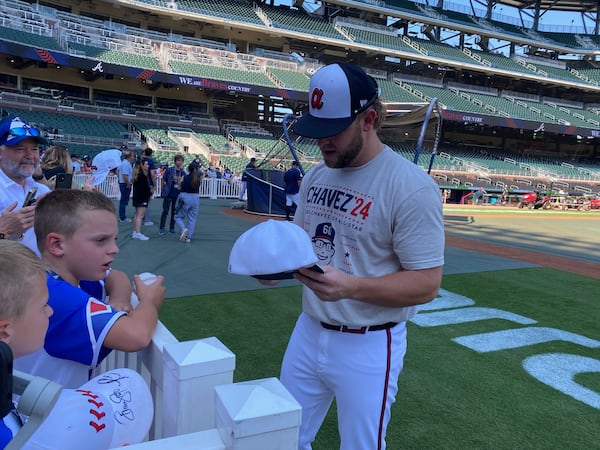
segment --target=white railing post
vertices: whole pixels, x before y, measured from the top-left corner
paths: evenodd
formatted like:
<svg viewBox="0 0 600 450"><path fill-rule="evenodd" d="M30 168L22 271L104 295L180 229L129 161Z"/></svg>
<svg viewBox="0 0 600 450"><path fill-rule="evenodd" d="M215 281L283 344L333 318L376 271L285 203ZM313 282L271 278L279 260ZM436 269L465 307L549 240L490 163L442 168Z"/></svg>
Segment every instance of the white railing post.
<svg viewBox="0 0 600 450"><path fill-rule="evenodd" d="M217 199L217 184L218 180L215 178L211 178L210 181L210 199Z"/></svg>
<svg viewBox="0 0 600 450"><path fill-rule="evenodd" d="M298 403L277 378L268 378L259 380L255 380L219 386L215 387L216 413L216 427L224 444L226 449L247 450L265 449L294 450L298 449L298 440L299 426L301 422L301 408Z"/></svg>
<svg viewBox="0 0 600 450"><path fill-rule="evenodd" d="M161 433L162 437L174 436L213 428L215 422L214 399L214 388L218 385L232 383L235 364L235 355L215 337L204 339L167 344L163 347L163 383Z"/></svg>

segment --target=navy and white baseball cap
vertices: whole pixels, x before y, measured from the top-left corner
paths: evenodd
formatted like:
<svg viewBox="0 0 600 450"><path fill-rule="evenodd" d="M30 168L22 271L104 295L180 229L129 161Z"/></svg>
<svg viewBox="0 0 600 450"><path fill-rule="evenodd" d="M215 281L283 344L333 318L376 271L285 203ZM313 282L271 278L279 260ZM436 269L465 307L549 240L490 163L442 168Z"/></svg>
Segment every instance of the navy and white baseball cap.
<svg viewBox="0 0 600 450"><path fill-rule="evenodd" d="M14 116L5 116L0 122L0 145L14 146L26 139L33 138L40 144L46 145L47 141L41 135L40 131L36 128L31 126L18 117Z"/></svg>
<svg viewBox="0 0 600 450"><path fill-rule="evenodd" d="M315 234L312 239L314 240L317 239L327 240L333 244L335 236L335 231L331 223L320 223L315 230Z"/></svg>
<svg viewBox="0 0 600 450"><path fill-rule="evenodd" d="M375 80L364 71L361 67L343 62L336 62L320 69L311 77L309 89L309 111L297 120L293 127L293 131L298 135L316 139L334 136L340 133L350 126L357 116L371 106L380 95L380 91Z"/></svg>
<svg viewBox="0 0 600 450"><path fill-rule="evenodd" d="M293 273L302 268L311 268L319 261L314 252L310 238L303 228L291 222L270 219L254 226L238 237L231 250L229 260L229 272L233 274L246 275L261 279L272 280L289 279L293 278ZM312 270L319 270L317 267Z"/></svg>

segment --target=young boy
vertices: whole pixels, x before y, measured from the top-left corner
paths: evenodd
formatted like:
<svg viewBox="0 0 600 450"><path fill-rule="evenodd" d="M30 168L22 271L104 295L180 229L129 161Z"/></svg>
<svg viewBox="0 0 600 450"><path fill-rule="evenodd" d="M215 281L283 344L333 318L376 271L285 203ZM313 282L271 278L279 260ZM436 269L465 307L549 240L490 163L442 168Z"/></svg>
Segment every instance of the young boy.
<svg viewBox="0 0 600 450"><path fill-rule="evenodd" d="M115 207L109 199L98 192L79 190L57 190L48 194L37 203L34 227L39 249L48 270L47 279L50 306L55 310L50 322L43 350L16 360L14 366L18 370L53 380L67 388L77 388L90 379L91 372L107 355L112 349L131 352L139 351L147 346L150 342L158 320L158 311L164 299L165 289L162 275L153 283L146 286L137 276L133 277L140 304L129 313L120 311L92 296L78 286L81 280L103 280L118 251L116 241L118 230Z"/></svg>
<svg viewBox="0 0 600 450"><path fill-rule="evenodd" d="M43 346L44 339L49 322L49 318L53 313L52 309L48 304L48 292L44 264L29 248L15 241L0 240L0 341L8 344L13 354L13 358L17 358L38 350ZM12 412L0 420L0 448L4 448L20 427L19 418Z"/></svg>
<svg viewBox="0 0 600 450"><path fill-rule="evenodd" d="M63 390L48 417L32 436L26 437L19 436L22 444L27 439L27 448L47 448L50 439L54 448L83 448L89 443L88 439L105 448L118 447L142 441L151 425L153 411L151 394L143 378L138 374L128 369L118 369L102 374L75 390ZM14 358L18 358L42 348L53 310L48 304L48 292L45 265L29 248L17 242L0 239L0 328L0 340L9 346ZM25 419L13 410L0 420L0 449L4 449L18 433ZM124 408L119 395L110 395L114 392L130 393L131 397L127 405L130 420L120 421L118 413ZM117 390L105 380L114 380L116 376L121 381ZM89 402L91 392L96 400L93 410Z"/></svg>

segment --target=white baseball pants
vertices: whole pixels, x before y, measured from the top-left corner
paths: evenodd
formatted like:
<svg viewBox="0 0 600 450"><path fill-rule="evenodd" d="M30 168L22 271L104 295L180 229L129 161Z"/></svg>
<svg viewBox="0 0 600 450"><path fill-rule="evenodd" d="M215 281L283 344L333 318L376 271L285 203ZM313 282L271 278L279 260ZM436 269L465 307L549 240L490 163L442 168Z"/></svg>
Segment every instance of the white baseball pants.
<svg viewBox="0 0 600 450"><path fill-rule="evenodd" d="M299 450L309 450L335 396L336 399L339 431L341 440L340 450L385 450L385 432L391 416L391 407L396 398L398 378L403 366L403 359L406 352L406 322L401 322L393 328L356 334L324 329L319 322L303 312L297 321L284 356L281 373L281 381L302 407L302 422L300 427Z"/></svg>

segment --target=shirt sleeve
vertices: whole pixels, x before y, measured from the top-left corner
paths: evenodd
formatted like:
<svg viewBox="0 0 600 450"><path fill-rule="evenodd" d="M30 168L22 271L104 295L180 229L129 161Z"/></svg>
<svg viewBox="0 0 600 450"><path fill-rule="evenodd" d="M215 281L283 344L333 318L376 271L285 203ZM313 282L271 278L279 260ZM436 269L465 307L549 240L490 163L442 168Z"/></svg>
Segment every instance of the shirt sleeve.
<svg viewBox="0 0 600 450"><path fill-rule="evenodd" d="M49 298L48 302L55 312L50 318L50 324L46 337L44 347L48 354L55 357L74 361L91 366L97 365L101 356L103 342L110 329L118 319L127 313L114 310L111 306L91 296L84 291L61 280L50 278L48 280Z"/></svg>

